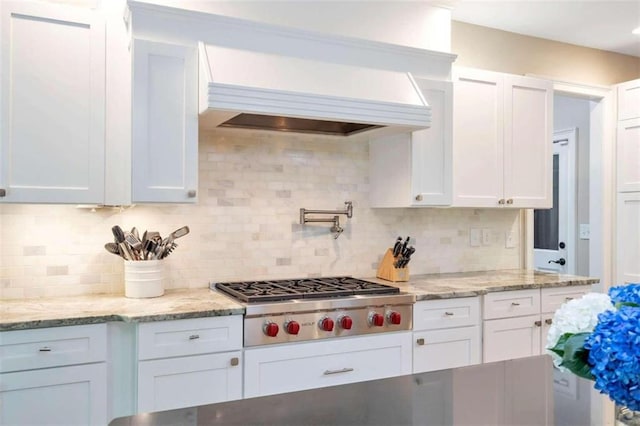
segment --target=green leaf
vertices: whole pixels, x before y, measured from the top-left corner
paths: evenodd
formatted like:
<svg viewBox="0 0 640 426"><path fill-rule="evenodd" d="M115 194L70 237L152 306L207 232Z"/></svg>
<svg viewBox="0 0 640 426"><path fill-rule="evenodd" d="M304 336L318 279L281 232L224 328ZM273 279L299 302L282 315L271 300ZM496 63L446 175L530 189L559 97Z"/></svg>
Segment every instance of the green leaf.
<svg viewBox="0 0 640 426"><path fill-rule="evenodd" d="M584 348L584 344L590 333L585 332L575 334L569 337L564 344L564 353L561 365L565 367L578 376L584 378L594 381L594 377L591 373L588 361L589 351Z"/></svg>
<svg viewBox="0 0 640 426"><path fill-rule="evenodd" d="M549 350L555 353L561 357L563 357L565 352L565 346L566 342L570 337L574 335L574 333L564 333L563 336L562 334L553 348L549 348Z"/></svg>
<svg viewBox="0 0 640 426"><path fill-rule="evenodd" d="M615 304L615 308L618 309L619 309L624 306L633 307L640 307L640 305L634 302L618 302Z"/></svg>

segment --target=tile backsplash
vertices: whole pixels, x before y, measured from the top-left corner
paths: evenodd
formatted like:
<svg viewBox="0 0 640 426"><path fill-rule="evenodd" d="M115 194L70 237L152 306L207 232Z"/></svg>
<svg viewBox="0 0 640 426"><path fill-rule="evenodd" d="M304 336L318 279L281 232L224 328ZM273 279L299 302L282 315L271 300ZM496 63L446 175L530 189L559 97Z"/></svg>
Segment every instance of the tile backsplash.
<svg viewBox="0 0 640 426"><path fill-rule="evenodd" d="M192 232L178 241L178 248L165 260L167 272L166 288L206 287L211 279L219 281L349 274L362 277L374 277L378 262L397 236L411 236L416 249L410 265L412 274L519 268L519 248L505 249L505 233L511 231L518 235L518 212L514 210L445 209L439 208L407 209L370 209L368 203L369 180L367 139L343 139L313 136L234 130L201 131L199 153L199 202L195 205L140 205L124 208L104 208L93 211L72 206L32 205L0 205L0 297L7 299L124 292L122 259L104 251L103 244L112 240L111 227L116 224L126 229L155 230L164 235L186 224ZM330 232L330 224L299 225L299 209L343 209L346 200L353 201L353 218L339 217L345 232L336 240ZM490 229L490 245L469 247L470 228Z"/></svg>

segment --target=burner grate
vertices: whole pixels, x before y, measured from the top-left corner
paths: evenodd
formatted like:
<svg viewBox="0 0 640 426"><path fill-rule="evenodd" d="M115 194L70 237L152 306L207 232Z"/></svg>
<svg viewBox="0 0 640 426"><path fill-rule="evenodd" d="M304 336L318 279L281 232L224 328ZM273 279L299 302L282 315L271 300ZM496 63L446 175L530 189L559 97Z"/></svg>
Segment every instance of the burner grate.
<svg viewBox="0 0 640 426"><path fill-rule="evenodd" d="M215 288L241 301L249 303L278 301L300 299L343 297L358 295L399 294L399 288L387 285L374 283L350 277L327 277L323 278L291 279L276 280L215 283Z"/></svg>

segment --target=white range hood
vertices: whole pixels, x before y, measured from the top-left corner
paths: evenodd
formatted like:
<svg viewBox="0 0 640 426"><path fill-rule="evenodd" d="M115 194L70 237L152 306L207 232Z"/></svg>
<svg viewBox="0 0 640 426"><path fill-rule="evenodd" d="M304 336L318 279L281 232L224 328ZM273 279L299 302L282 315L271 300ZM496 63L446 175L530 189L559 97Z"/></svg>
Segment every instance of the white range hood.
<svg viewBox="0 0 640 426"><path fill-rule="evenodd" d="M431 111L410 73L348 65L204 44L199 45L200 65L200 124L205 127L236 127L339 135L343 136L381 128L406 131L430 127Z"/></svg>

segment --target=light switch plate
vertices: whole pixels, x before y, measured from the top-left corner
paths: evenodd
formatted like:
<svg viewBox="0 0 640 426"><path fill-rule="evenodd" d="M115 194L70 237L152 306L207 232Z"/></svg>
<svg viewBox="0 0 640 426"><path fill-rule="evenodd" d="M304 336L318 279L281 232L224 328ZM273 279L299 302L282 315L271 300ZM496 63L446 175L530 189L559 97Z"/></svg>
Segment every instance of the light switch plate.
<svg viewBox="0 0 640 426"><path fill-rule="evenodd" d="M507 231L505 235L505 248L515 248L516 244L514 232L512 231Z"/></svg>
<svg viewBox="0 0 640 426"><path fill-rule="evenodd" d="M580 224L579 227L579 238L585 240L591 239L590 238L590 224Z"/></svg>
<svg viewBox="0 0 640 426"><path fill-rule="evenodd" d="M490 236L491 234L490 229L486 228L483 228L482 231L482 245L485 246L489 246L490 244Z"/></svg>
<svg viewBox="0 0 640 426"><path fill-rule="evenodd" d="M476 228L472 228L469 233L470 239L469 243L471 247L478 247L481 245L481 241L482 235L481 230Z"/></svg>

